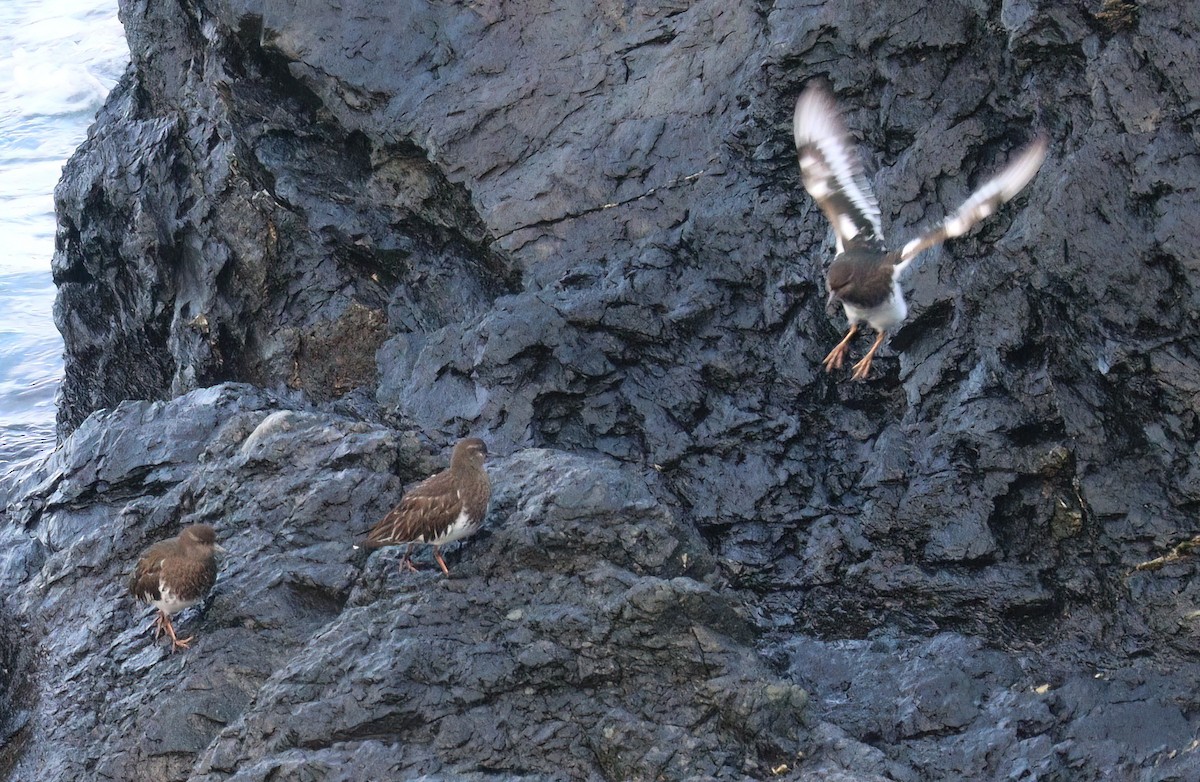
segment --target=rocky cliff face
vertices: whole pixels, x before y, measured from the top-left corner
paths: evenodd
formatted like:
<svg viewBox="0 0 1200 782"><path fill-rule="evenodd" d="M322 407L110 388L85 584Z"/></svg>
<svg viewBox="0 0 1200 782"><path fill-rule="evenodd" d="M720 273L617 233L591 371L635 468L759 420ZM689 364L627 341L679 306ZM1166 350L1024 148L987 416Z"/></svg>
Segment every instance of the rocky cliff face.
<svg viewBox="0 0 1200 782"><path fill-rule="evenodd" d="M875 779L1191 779L1200 776L1195 566L1185 557L1150 571L1133 568L1194 534L1200 491L1200 292L1197 129L1200 13L1189 4L1100 0L1049 4L931 0L902 3L454 4L130 0L122 8L134 62L60 184L56 318L68 344L58 454L4 482L5 687L0 709L10 779L718 778ZM817 76L832 84L863 147L893 244L939 218L1040 127L1052 146L1038 179L980 230L928 255L906 284L913 313L866 384L819 370L843 323L822 309L828 228L801 187L789 129L794 96ZM386 553L362 562L347 547L454 438L471 431L490 440L497 491L488 534L463 546L454 578L400 578ZM121 592L121 575L144 544L200 519L214 523L230 551L193 651L169 658L141 635L142 613Z"/></svg>
<svg viewBox="0 0 1200 782"><path fill-rule="evenodd" d="M668 776L759 774L801 751L806 692L773 672L753 647L758 632L737 594L722 589L716 562L695 530L662 507L640 480L611 460L533 448L497 461L493 517L505 520L454 559L449 580L433 567L418 575L400 573L395 557L352 549L407 479L435 469L412 435L330 413L301 409L248 386L222 385L166 403L126 403L90 418L43 467L26 475L7 505L15 524L5 536L13 567L4 575L27 640L15 683L35 692L12 701L20 720L12 779L398 779L430 774L524 777L636 778L654 769ZM181 520L214 522L228 551L216 590L182 632L198 634L191 651L172 655L146 633L149 611L128 599L122 577L130 553L174 532Z"/></svg>

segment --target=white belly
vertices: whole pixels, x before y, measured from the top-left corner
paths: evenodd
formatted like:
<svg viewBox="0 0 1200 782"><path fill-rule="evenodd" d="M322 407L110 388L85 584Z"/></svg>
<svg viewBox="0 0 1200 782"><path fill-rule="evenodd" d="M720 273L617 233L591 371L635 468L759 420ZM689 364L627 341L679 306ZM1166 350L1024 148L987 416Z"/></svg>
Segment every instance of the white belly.
<svg viewBox="0 0 1200 782"><path fill-rule="evenodd" d="M422 542L439 546L454 542L466 537L474 532L477 528L477 524L473 522L464 509L451 524L444 533L435 538L427 540L422 539Z"/></svg>
<svg viewBox="0 0 1200 782"><path fill-rule="evenodd" d="M160 598L150 603L156 608L168 614L174 614L187 608L197 604L200 600L185 600L176 595L164 584L160 582Z"/></svg>
<svg viewBox="0 0 1200 782"><path fill-rule="evenodd" d="M890 331L904 321L907 316L907 306L898 283L893 282L893 288L892 295L879 306L872 308L862 308L847 302L843 301L842 306L849 322L853 324L867 323L877 331Z"/></svg>

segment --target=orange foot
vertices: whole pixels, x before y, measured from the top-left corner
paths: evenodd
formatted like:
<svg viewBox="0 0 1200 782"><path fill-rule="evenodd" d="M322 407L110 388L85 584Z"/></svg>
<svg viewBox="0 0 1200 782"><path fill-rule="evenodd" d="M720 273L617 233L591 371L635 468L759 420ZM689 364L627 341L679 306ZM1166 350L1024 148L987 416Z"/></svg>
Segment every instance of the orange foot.
<svg viewBox="0 0 1200 782"><path fill-rule="evenodd" d="M851 376L851 380L865 380L869 375L872 364L872 355L868 355L853 365L853 372Z"/></svg>
<svg viewBox="0 0 1200 782"><path fill-rule="evenodd" d="M834 370L842 367L850 342L858 330L857 324L852 324L848 332L843 338L830 352L823 361L826 373Z"/></svg>
<svg viewBox="0 0 1200 782"><path fill-rule="evenodd" d="M886 332L879 332L873 345L866 355L858 362L854 365L851 379L856 380L864 380L868 377L872 364L873 358L879 349L885 338Z"/></svg>
<svg viewBox="0 0 1200 782"><path fill-rule="evenodd" d="M171 642L171 649L172 653L180 649L188 649L195 636L191 636L181 640L177 636L169 615L162 613L161 617L163 621L162 627L170 638Z"/></svg>
<svg viewBox="0 0 1200 782"><path fill-rule="evenodd" d="M408 572L419 572L419 569L415 566L411 560L412 550L412 545L411 543L406 547L405 554L399 562L399 568L401 573Z"/></svg>
<svg viewBox="0 0 1200 782"><path fill-rule="evenodd" d="M188 649L195 636L190 636L185 639L172 638L172 653L180 649Z"/></svg>

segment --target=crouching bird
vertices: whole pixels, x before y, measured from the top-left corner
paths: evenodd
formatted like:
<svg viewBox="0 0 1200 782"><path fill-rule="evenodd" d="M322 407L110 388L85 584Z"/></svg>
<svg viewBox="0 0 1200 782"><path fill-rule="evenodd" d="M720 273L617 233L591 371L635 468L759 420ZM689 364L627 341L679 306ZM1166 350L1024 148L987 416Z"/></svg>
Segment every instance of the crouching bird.
<svg viewBox="0 0 1200 782"><path fill-rule="evenodd" d="M458 442L453 449L449 468L426 479L404 494L399 504L384 516L370 531L367 538L354 547L374 548L408 543L400 568L417 571L411 560L413 544L432 545L433 555L444 574L448 576L449 571L440 553L441 546L464 538L477 532L485 518L490 498L491 486L484 464L487 453L487 445L480 438L467 438Z"/></svg>
<svg viewBox="0 0 1200 782"><path fill-rule="evenodd" d="M827 272L828 308L840 302L849 322L849 330L823 361L826 372L841 368L850 343L863 322L876 330L876 340L864 357L853 366L852 379L864 380L869 374L872 360L888 334L907 318L907 306L898 280L921 251L963 234L1019 192L1035 176L1045 156L1048 140L1042 134L1017 154L1010 164L980 187L945 221L891 253L884 246L879 207L833 99L822 87L813 84L797 100L794 116L794 133L804 186L831 223L835 234L837 253Z"/></svg>
<svg viewBox="0 0 1200 782"><path fill-rule="evenodd" d="M155 641L164 631L170 637L173 651L187 649L194 636L183 639L178 638L170 616L202 601L215 584L217 572L216 553L225 551L216 541L214 529L206 524L196 524L184 528L178 536L154 544L143 552L129 578L129 591L136 599L154 606L159 611L153 626Z"/></svg>

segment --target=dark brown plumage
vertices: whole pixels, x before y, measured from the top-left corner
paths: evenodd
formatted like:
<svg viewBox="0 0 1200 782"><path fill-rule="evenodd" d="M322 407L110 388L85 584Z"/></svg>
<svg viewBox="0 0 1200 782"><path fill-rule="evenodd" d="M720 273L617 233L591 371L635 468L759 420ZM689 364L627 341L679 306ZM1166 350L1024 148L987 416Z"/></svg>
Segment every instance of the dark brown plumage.
<svg viewBox="0 0 1200 782"><path fill-rule="evenodd" d="M360 546L372 548L405 543L409 544L401 564L402 568L416 570L410 559L412 546L416 543L432 545L435 559L445 574L450 573L440 554L440 546L466 537L476 532L484 520L490 498L490 482L483 464L488 451L486 445L480 438L466 438L457 443L453 451L449 468L426 479L405 494L398 505L374 526Z"/></svg>
<svg viewBox="0 0 1200 782"><path fill-rule="evenodd" d="M172 640L172 651L182 648L186 649L193 638L179 639L171 621L171 615L200 602L213 587L217 575L216 553L225 551L216 542L214 529L205 523L185 527L179 536L155 543L143 552L129 579L129 591L137 599L155 606L159 611L154 625L156 641L164 630Z"/></svg>

